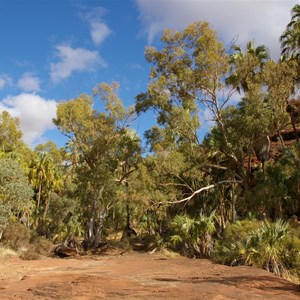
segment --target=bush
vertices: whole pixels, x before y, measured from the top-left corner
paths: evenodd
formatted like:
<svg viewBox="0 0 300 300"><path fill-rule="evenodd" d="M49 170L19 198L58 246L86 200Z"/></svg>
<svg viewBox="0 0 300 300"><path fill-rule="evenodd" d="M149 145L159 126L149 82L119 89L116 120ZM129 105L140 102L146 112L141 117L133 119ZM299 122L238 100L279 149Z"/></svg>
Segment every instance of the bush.
<svg viewBox="0 0 300 300"><path fill-rule="evenodd" d="M2 244L6 247L13 250L22 252L20 256L23 259L38 259L41 255L45 256L49 255L53 248L53 244L49 241L43 237L38 236L35 234L31 235L31 231L24 225L17 222L10 222L3 234L2 240Z"/></svg>
<svg viewBox="0 0 300 300"><path fill-rule="evenodd" d="M213 254L213 260L219 263L234 266L246 264L243 257L244 250L247 240L251 231L257 230L260 226L260 222L256 220L243 220L227 226L224 231L221 238L215 242Z"/></svg>
<svg viewBox="0 0 300 300"><path fill-rule="evenodd" d="M264 269L277 275L284 276L288 275L289 270L299 270L300 264L300 241L298 237L291 234L289 224L281 220L271 223L267 221L261 222L247 220L231 225L226 229L222 238L216 244L214 255L214 260L233 266L236 265L246 265L259 267Z"/></svg>
<svg viewBox="0 0 300 300"><path fill-rule="evenodd" d="M41 258L41 255L37 253L35 247L32 245L30 245L30 247L24 251L21 252L20 257L21 259L26 260L37 260Z"/></svg>
<svg viewBox="0 0 300 300"><path fill-rule="evenodd" d="M49 255L53 249L53 245L54 246L50 241L43 237L35 236L33 236L30 240L30 247L38 254L45 256Z"/></svg>
<svg viewBox="0 0 300 300"><path fill-rule="evenodd" d="M29 244L30 236L31 234L29 229L24 225L17 222L10 222L6 228L3 234L2 239L2 243L6 246L14 250L18 250L22 248L28 248Z"/></svg>
<svg viewBox="0 0 300 300"><path fill-rule="evenodd" d="M216 218L214 211L208 216L201 214L195 218L191 218L188 214L176 215L171 224L171 228L174 233L170 238L170 244L175 247L184 255L188 257L210 257L212 253L213 248L213 244L212 235L216 230L215 224Z"/></svg>
<svg viewBox="0 0 300 300"><path fill-rule="evenodd" d="M285 261L288 268L293 276L297 277L300 281L300 225L298 224L293 223L292 225L291 223L291 228L290 233L286 240L285 244L287 256Z"/></svg>

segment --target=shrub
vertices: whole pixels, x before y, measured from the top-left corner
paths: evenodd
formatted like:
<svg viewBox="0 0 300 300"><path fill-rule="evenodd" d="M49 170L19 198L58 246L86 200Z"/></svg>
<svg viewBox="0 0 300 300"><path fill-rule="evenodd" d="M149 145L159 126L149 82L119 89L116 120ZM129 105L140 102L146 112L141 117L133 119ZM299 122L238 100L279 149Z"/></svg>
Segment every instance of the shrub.
<svg viewBox="0 0 300 300"><path fill-rule="evenodd" d="M262 222L254 221L244 221L231 225L226 229L222 238L216 244L214 255L214 260L230 265L246 265L259 267L281 276L286 276L289 270L298 270L300 266L300 241L297 236L290 233L290 228L289 224L281 220L277 220L274 224L267 221Z"/></svg>
<svg viewBox="0 0 300 300"><path fill-rule="evenodd" d="M41 255L37 253L35 247L32 245L30 245L29 248L21 252L20 257L21 259L26 260L37 260L41 258Z"/></svg>
<svg viewBox="0 0 300 300"><path fill-rule="evenodd" d="M6 246L14 250L18 250L22 248L26 248L29 246L30 234L30 230L24 225L14 221L15 222L11 221L6 228L3 234L2 239L2 243Z"/></svg>
<svg viewBox="0 0 300 300"><path fill-rule="evenodd" d="M43 237L35 236L33 236L30 240L30 246L32 249L32 250L38 254L45 256L49 255L53 249L53 245L50 241Z"/></svg>
<svg viewBox="0 0 300 300"><path fill-rule="evenodd" d="M41 255L45 256L49 255L53 248L53 244L49 241L43 237L38 236L34 234L32 236L30 230L24 225L17 222L10 222L3 234L2 240L2 244L6 247L13 250L22 252L21 253L20 257L24 259L38 259Z"/></svg>
<svg viewBox="0 0 300 300"><path fill-rule="evenodd" d="M234 266L246 264L243 255L244 255L246 243L248 238L251 231L254 231L260 227L260 222L256 220L243 220L227 226L224 231L221 238L215 242L213 256L214 261L228 265Z"/></svg>
<svg viewBox="0 0 300 300"><path fill-rule="evenodd" d="M286 263L286 256L289 256L289 254L286 250L286 244L289 232L289 225L285 222L281 220L277 220L276 222L272 223L266 221L262 223L260 228L255 231L250 233L249 237L247 240L244 256L246 264L255 266L260 267L268 271L276 274L281 276L285 274L287 270Z"/></svg>
<svg viewBox="0 0 300 300"><path fill-rule="evenodd" d="M213 248L212 234L216 231L215 224L216 217L214 212L212 212L209 217L202 214L195 218L192 218L186 214L182 215L177 215L171 223L171 227L174 233L169 240L171 245L179 247L179 249L185 256L192 257L207 257L211 256Z"/></svg>

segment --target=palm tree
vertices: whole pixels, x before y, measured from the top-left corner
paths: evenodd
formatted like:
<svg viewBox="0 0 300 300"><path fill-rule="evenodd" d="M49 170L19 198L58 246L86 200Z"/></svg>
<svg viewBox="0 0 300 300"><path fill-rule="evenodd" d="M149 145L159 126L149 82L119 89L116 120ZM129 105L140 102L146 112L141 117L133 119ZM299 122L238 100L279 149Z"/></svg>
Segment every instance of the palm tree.
<svg viewBox="0 0 300 300"><path fill-rule="evenodd" d="M288 59L295 59L299 60L300 58L300 5L296 4L293 8L291 12L292 14L291 22L288 24L286 29L280 37L281 46L282 52L281 52L283 60Z"/></svg>
<svg viewBox="0 0 300 300"><path fill-rule="evenodd" d="M33 160L30 167L29 177L32 187L37 190L36 201L38 202L36 203L37 209L39 209L41 202L43 187L46 177L46 171L45 167L46 155L43 153L38 153L36 157Z"/></svg>
<svg viewBox="0 0 300 300"><path fill-rule="evenodd" d="M246 46L246 53L243 52L240 46L236 45L233 46L234 54L230 55L231 71L232 74L226 79L226 84L236 87L237 91L241 94L241 91L249 91L248 83L248 79L255 77L253 76L262 70L264 64L270 59L268 48L266 46L262 45L255 47L253 41L249 41Z"/></svg>

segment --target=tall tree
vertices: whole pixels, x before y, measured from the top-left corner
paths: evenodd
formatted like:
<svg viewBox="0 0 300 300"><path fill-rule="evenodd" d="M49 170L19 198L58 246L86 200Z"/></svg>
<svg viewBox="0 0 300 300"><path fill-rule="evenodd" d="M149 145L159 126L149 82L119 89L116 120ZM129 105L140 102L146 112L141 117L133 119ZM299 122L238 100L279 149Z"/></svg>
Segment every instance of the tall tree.
<svg viewBox="0 0 300 300"><path fill-rule="evenodd" d="M52 198L62 194L61 192L64 185L65 176L63 176L63 158L62 154L53 142L49 142L44 145L38 145L33 152L31 161L29 167L29 181L35 192L36 208L35 215L35 220L36 230L43 235L49 235L44 232L48 232L46 222L47 216Z"/></svg>
<svg viewBox="0 0 300 300"><path fill-rule="evenodd" d="M132 113L132 108L126 109L123 105L117 94L118 84L112 83L111 85L105 84L101 84L94 89L94 97L100 96L104 103L105 107L105 112L100 113L93 109L94 100L92 96L86 95L82 95L75 99L59 104L57 111L57 118L53 121L58 127L60 131L68 137L68 151L77 156L76 165L76 180L78 188L78 196L84 207L84 221L87 229L86 234L89 245L97 247L103 237L104 226L110 209L115 205L118 200L116 193L117 187L130 176L131 171L116 178L116 171L123 162L134 165L134 156L138 155L139 149L139 140L129 138L130 136L130 130L129 126Z"/></svg>
<svg viewBox="0 0 300 300"><path fill-rule="evenodd" d="M146 58L152 65L147 93L138 96L136 106L138 113L152 108L157 114L157 121L160 127L154 127L146 133L151 142L151 146L160 147L163 155L171 157L171 149L179 151L192 166L203 174L209 174L209 167L203 163L205 160L201 150L199 139L199 112L209 110L212 115L219 132L219 151L223 153L231 169L229 180L234 181L240 181L244 168L244 163L230 140L231 129L225 123L224 109L231 99L232 95L236 90L236 85L229 89L225 88L225 79L228 75L230 64L230 60L222 44L217 38L216 33L210 28L208 23L202 22L197 22L190 25L182 32L165 30L162 38L163 46L161 50L152 47L146 48ZM195 191L205 184L209 184L211 177L206 175L206 180L197 182L197 187L187 183L186 195L200 196ZM198 175L198 179L204 178ZM176 184L184 184L177 181Z"/></svg>

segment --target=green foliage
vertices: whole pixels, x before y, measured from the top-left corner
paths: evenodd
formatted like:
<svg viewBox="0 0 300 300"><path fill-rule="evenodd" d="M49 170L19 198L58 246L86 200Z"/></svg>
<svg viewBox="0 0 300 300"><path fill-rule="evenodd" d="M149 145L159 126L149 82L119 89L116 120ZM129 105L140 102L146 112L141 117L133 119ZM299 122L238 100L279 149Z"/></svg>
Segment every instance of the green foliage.
<svg viewBox="0 0 300 300"><path fill-rule="evenodd" d="M244 220L228 225L225 229L220 239L216 241L214 249L213 258L216 262L223 263L230 265L235 265L244 264L244 260L243 256L244 250L244 246L248 238L249 233L256 230L260 225L259 221L253 220L255 221Z"/></svg>
<svg viewBox="0 0 300 300"><path fill-rule="evenodd" d="M300 163L300 151L299 144L294 144L285 150L276 163L267 163L265 176L263 177L256 173L257 184L243 195L243 205L246 211L259 211L265 214L268 218L275 219L293 215L299 211L300 205L299 197L300 185L300 175L299 171Z"/></svg>
<svg viewBox="0 0 300 300"><path fill-rule="evenodd" d="M21 141L22 135L23 135L19 128L20 126L20 122L18 118L15 118L11 117L9 113L5 111L3 111L0 115L0 147L2 152L6 153L14 151L22 142Z"/></svg>
<svg viewBox="0 0 300 300"><path fill-rule="evenodd" d="M104 101L106 112L100 113L93 109L93 97L86 95L82 95L77 98L59 105L57 111L57 118L53 121L58 127L60 131L68 137L68 150L73 158L75 158L74 181L76 185L76 196L82 206L81 225L85 228L89 223L89 230L87 230L87 235L90 243L97 247L102 238L105 223L110 211L118 201L118 188L122 188L122 184L126 184L127 179L135 171L134 167L138 160L140 155L140 141L136 134L127 126L133 113L131 108L126 109L123 105L117 94L118 85L115 82L110 85L106 84L101 84L94 89L94 96L100 96L100 100Z"/></svg>
<svg viewBox="0 0 300 300"><path fill-rule="evenodd" d="M214 260L231 265L247 265L259 267L281 276L286 276L289 269L299 268L299 239L291 234L289 224L281 220L271 223L267 221L261 222L244 220L244 221L228 226L225 231L221 239L217 242L214 253Z"/></svg>
<svg viewBox="0 0 300 300"><path fill-rule="evenodd" d="M0 228L1 226L0 232L2 232L5 228L10 219L16 217L24 212L28 213L32 207L32 198L33 194L32 190L28 185L27 177L17 162L10 159L1 159L0 162Z"/></svg>
<svg viewBox="0 0 300 300"><path fill-rule="evenodd" d="M212 212L208 217L201 213L198 217L192 218L186 214L182 215L176 215L171 224L171 229L175 234L171 235L170 239L170 243L175 246L179 245L187 256L197 256L195 257L204 256L210 256L212 251L213 244L212 239L212 234L216 231L215 223L216 219L215 212Z"/></svg>
<svg viewBox="0 0 300 300"><path fill-rule="evenodd" d="M244 54L240 46L234 45L233 47L234 53L230 55L230 60L231 66L230 75L226 79L226 84L231 85L236 88L239 93L242 91L246 92L250 90L249 84L253 83L257 83L257 74L259 74L264 65L270 58L268 49L263 45L255 47L253 41L247 42L246 51Z"/></svg>
<svg viewBox="0 0 300 300"><path fill-rule="evenodd" d="M82 238L84 235L84 227L81 220L82 216L82 208L81 208L77 198L70 197L64 196L60 197L59 195L55 194L51 194L51 205L48 212L47 216L42 218L39 223L39 225L36 229L37 233L41 235L46 237L56 243L63 242L66 240L71 239Z"/></svg>
<svg viewBox="0 0 300 300"><path fill-rule="evenodd" d="M274 223L270 223L266 221L255 232L251 232L247 241L246 247L246 251L244 255L245 263L249 265L254 265L265 269L278 275L283 275L286 268L284 263L285 259L285 244L287 236L289 233L289 229L288 224L282 221L283 220L279 220Z"/></svg>
<svg viewBox="0 0 300 300"><path fill-rule="evenodd" d="M179 32L170 30L165 30L162 39L164 46L162 51L150 46L146 50L146 58L152 65L150 76L150 82L148 86L148 93L137 96L137 101L136 108L138 112L145 111L150 108L154 108L158 113L157 122L166 128L165 133L169 140L184 142L188 144L200 144L196 133L200 125L198 112L199 110L198 104L202 102L206 104L212 111L218 114L219 109L216 92L223 87L222 80L224 75L228 69L228 59L221 42L217 40L215 32L210 28L208 23L202 22L195 22L188 26L183 32Z"/></svg>
<svg viewBox="0 0 300 300"><path fill-rule="evenodd" d="M292 12L292 17L290 22L287 26L286 29L280 37L282 52L283 59L291 58L299 60L300 54L300 5L298 4L297 4L293 7Z"/></svg>

